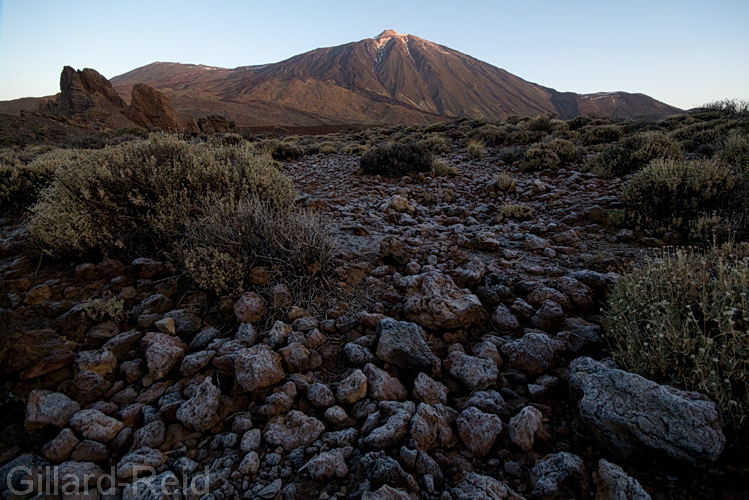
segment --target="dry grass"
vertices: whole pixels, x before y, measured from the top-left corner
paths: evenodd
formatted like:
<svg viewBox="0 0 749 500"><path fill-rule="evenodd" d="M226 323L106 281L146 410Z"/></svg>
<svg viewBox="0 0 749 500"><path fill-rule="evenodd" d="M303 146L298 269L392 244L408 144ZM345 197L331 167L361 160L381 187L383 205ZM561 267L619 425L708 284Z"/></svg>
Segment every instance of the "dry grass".
<svg viewBox="0 0 749 500"><path fill-rule="evenodd" d="M486 145L484 141L479 139L470 139L466 145L466 153L469 158L473 160L480 160L483 158L484 150Z"/></svg>

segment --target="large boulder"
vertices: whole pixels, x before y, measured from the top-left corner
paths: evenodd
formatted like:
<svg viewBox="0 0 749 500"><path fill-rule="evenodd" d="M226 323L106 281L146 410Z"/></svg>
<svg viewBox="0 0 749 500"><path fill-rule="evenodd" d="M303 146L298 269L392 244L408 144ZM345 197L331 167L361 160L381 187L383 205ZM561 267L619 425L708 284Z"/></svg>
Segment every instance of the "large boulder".
<svg viewBox="0 0 749 500"><path fill-rule="evenodd" d="M145 128L158 130L166 132L180 132L185 126L178 116L165 94L155 89L144 84L136 84L132 90L131 103L127 110L127 114L128 118L137 124Z"/></svg>
<svg viewBox="0 0 749 500"><path fill-rule="evenodd" d="M692 463L715 460L723 450L725 438L721 429L721 418L717 405L704 396L695 392L688 392L654 382L638 375L609 367L588 357L573 360L570 366L570 390L579 399L578 407L581 420L593 431L598 440L618 456L623 457L650 450L659 450L674 458L688 461Z"/></svg>
<svg viewBox="0 0 749 500"><path fill-rule="evenodd" d="M467 327L482 320L484 315L484 310L478 298L467 290L458 288L449 276L439 271L429 271L422 274L404 278L403 283L407 289L406 298L403 309L406 318L426 328L437 330Z"/></svg>

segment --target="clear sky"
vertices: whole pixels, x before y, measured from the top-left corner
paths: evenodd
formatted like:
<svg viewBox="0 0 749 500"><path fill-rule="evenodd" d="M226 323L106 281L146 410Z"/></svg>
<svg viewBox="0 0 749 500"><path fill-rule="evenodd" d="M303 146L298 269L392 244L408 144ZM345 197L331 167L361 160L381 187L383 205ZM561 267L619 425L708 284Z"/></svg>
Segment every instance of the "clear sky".
<svg viewBox="0 0 749 500"><path fill-rule="evenodd" d="M155 61L181 62L231 67L276 62L318 47L332 46L375 36L387 28L410 34L447 46L507 70L527 80L562 91L585 93L604 91L640 92L685 109L723 98L749 99L749 0L562 1L558 0L461 1L316 1L144 0L128 1L94 0L0 0L0 100L56 94L63 65L93 68L110 78Z"/></svg>

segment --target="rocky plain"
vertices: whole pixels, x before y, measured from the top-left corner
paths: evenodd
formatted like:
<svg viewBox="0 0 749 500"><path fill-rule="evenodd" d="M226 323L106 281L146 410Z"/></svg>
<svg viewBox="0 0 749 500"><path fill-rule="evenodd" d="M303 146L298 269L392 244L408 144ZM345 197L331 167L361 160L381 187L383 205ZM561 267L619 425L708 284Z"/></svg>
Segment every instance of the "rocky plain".
<svg viewBox="0 0 749 500"><path fill-rule="evenodd" d="M723 433L721 412L706 396L665 386L619 368L609 355L602 316L608 294L623 274L647 261L665 245L680 243L680 234L665 232L656 236L607 224L606 212L619 207L623 178L603 178L582 170L579 163L533 173L487 153L476 159L455 148L440 156L458 175L442 176L423 172L392 178L361 174L358 154L309 154L280 163L298 191L297 205L320 215L334 236L334 293L323 309L314 308L287 282L234 297L216 297L187 285L180 270L156 258L51 261L27 252L24 218L2 218L0 253L4 339L0 442L1 498L75 498L442 499L596 498L603 499L747 498L749 478L745 457ZM42 469L91 488L85 493L49 493L50 477L37 479ZM506 204L524 204L524 217L497 217ZM91 304L108 300L124 309L93 315ZM251 271L252 284L265 285L271 273L261 265ZM498 188L494 177L500 171L513 177L514 186ZM109 490L94 487L105 476Z"/></svg>

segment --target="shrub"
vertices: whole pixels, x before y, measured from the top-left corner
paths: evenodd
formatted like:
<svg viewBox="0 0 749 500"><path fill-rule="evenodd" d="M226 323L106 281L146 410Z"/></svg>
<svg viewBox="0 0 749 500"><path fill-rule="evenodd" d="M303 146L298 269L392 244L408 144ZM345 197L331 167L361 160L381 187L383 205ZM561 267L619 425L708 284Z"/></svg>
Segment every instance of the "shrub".
<svg viewBox="0 0 749 500"><path fill-rule="evenodd" d="M515 179L509 175L503 172L496 174L493 178L493 186L498 189L505 192L510 191L515 189L516 183Z"/></svg>
<svg viewBox="0 0 749 500"><path fill-rule="evenodd" d="M302 157L305 153L304 149L292 142L280 141L276 139L266 139L257 144L260 151L276 160L290 160Z"/></svg>
<svg viewBox="0 0 749 500"><path fill-rule="evenodd" d="M249 272L251 268L260 265L268 265L276 269L286 282L302 293L298 300L303 301L310 297L309 288L315 281L329 274L333 242L327 229L318 216L304 212L287 212L279 210L271 204L257 196L252 195L239 199L206 199L202 217L191 221L178 248L177 253L189 275L199 286L220 295L241 290L243 284L249 282Z"/></svg>
<svg viewBox="0 0 749 500"><path fill-rule="evenodd" d="M608 146L605 150L588 162L585 168L598 175L608 177L625 175L639 169L656 159L663 159L682 160L684 156L678 143L668 135L662 132L644 132L629 136L617 144Z"/></svg>
<svg viewBox="0 0 749 500"><path fill-rule="evenodd" d="M723 148L718 155L719 159L731 166L738 172L745 175L749 175L749 136L738 133L738 131L734 131L727 136Z"/></svg>
<svg viewBox="0 0 749 500"><path fill-rule="evenodd" d="M0 165L0 206L5 208L12 207L21 207L34 202L39 192L52 181L58 168L89 154L88 150L62 149L56 149L39 155L27 162L22 154L13 158L5 157Z"/></svg>
<svg viewBox="0 0 749 500"><path fill-rule="evenodd" d="M149 140L130 142L104 150L93 152L61 166L53 183L41 193L40 199L32 209L31 234L46 252L56 256L89 251L154 251L168 249L168 242L183 235L188 220L201 214L205 198L218 194L224 198L238 199L252 192L281 211L289 211L295 197L290 180L279 171L275 162L269 157L255 153L249 145L219 146L206 143L188 144L173 137L153 136Z"/></svg>
<svg viewBox="0 0 749 500"><path fill-rule="evenodd" d="M420 172L427 172L431 170L432 166L433 154L422 144L390 144L384 146L380 146L363 154L360 161L361 168L363 173L391 177L401 176L413 171Z"/></svg>
<svg viewBox="0 0 749 500"><path fill-rule="evenodd" d="M583 126L580 130L583 140L586 145L594 145L614 142L619 140L624 133L623 127L617 125L609 124L595 125L593 121L589 125Z"/></svg>
<svg viewBox="0 0 749 500"><path fill-rule="evenodd" d="M569 163L575 160L577 153L577 148L571 141L564 139L558 139L558 138L542 145L543 148L553 152L558 156L561 163Z"/></svg>
<svg viewBox="0 0 749 500"><path fill-rule="evenodd" d="M733 172L727 167L714 160L696 160L686 161L664 160L655 160L635 174L626 185L620 198L637 223L643 226L671 226L678 230L686 229L690 221L702 214L719 208L735 185L736 178Z"/></svg>
<svg viewBox="0 0 749 500"><path fill-rule="evenodd" d="M749 408L749 344L749 299L749 245L728 244L704 254L681 250L628 275L619 280L611 295L607 312L606 338L615 358L624 368L659 382L685 389L698 391L712 398L722 410L729 430L738 435L747 428Z"/></svg>
<svg viewBox="0 0 749 500"><path fill-rule="evenodd" d="M560 159L558 155L552 151L540 145L537 145L530 148L526 151L520 164L520 168L525 171L543 170L543 169L556 167L560 163Z"/></svg>
<svg viewBox="0 0 749 500"><path fill-rule="evenodd" d="M482 140L472 139L467 142L466 147L466 153L469 158L475 160L482 160L483 156L484 149L486 145Z"/></svg>
<svg viewBox="0 0 749 500"><path fill-rule="evenodd" d="M107 296L99 298L86 300L82 305L83 311L85 315L95 322L100 322L106 319L117 322L122 321L125 317L124 301L122 299L110 296Z"/></svg>
<svg viewBox="0 0 749 500"><path fill-rule="evenodd" d="M510 147L506 147L501 149L496 152L496 156L498 160L507 164L513 164L517 162L521 161L527 150L527 148L520 146L512 146Z"/></svg>
<svg viewBox="0 0 749 500"><path fill-rule="evenodd" d="M549 132L551 129L551 122L554 115L538 115L538 116L531 118L528 123L528 130L534 131Z"/></svg>
<svg viewBox="0 0 749 500"><path fill-rule="evenodd" d="M490 146L499 146L505 144L509 137L510 132L507 127L501 127L489 124L473 130L469 135L469 138L481 141Z"/></svg>
<svg viewBox="0 0 749 500"><path fill-rule="evenodd" d="M534 216L534 212L532 208L523 203L505 203L501 208L497 218L497 222L501 222L505 219L511 219L523 221L524 220L531 220Z"/></svg>
<svg viewBox="0 0 749 500"><path fill-rule="evenodd" d="M427 148L435 153L441 153L449 151L447 140L444 134L433 133L428 136L422 141L421 141L425 146Z"/></svg>
<svg viewBox="0 0 749 500"><path fill-rule="evenodd" d="M343 147L340 151L342 154L359 155L363 155L367 153L371 148L365 145L353 143L350 143Z"/></svg>

